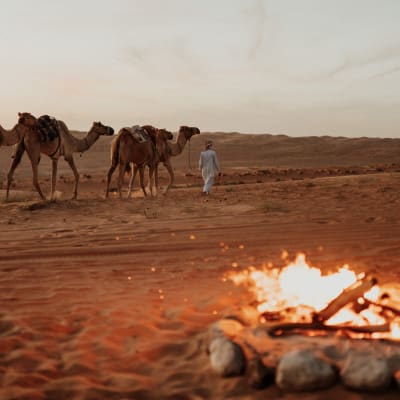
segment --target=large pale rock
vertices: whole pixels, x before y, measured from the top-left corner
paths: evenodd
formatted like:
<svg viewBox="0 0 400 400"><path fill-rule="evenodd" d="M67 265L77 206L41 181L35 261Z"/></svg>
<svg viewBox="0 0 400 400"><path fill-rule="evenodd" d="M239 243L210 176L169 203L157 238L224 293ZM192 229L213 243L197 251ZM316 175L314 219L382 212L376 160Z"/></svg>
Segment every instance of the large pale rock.
<svg viewBox="0 0 400 400"><path fill-rule="evenodd" d="M285 354L281 359L278 365L276 373L276 382L279 387L286 391L306 391L320 389L328 387L335 383L337 375L335 368L320 358L310 351L297 350Z"/></svg>
<svg viewBox="0 0 400 400"><path fill-rule="evenodd" d="M217 337L211 341L209 348L211 365L213 370L220 375L224 377L242 375L246 366L246 360L242 348L237 344L223 337Z"/></svg>
<svg viewBox="0 0 400 400"><path fill-rule="evenodd" d="M348 387L353 389L362 390L378 391L386 389L390 386L392 379L392 374L386 359L378 358L372 354L364 353L352 353L347 359L340 373L343 383Z"/></svg>

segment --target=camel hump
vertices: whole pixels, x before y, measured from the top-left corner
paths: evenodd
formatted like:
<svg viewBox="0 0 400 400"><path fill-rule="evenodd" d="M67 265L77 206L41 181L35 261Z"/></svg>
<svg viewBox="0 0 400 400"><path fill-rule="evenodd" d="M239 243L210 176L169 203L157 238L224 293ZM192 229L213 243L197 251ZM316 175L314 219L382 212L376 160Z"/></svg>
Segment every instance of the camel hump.
<svg viewBox="0 0 400 400"><path fill-rule="evenodd" d="M158 129L150 125L144 125L140 127L143 129L144 129L147 134L152 141L155 146L156 144L156 138Z"/></svg>
<svg viewBox="0 0 400 400"><path fill-rule="evenodd" d="M41 141L45 142L46 141L51 141L58 137L59 135L59 127L58 123L56 119L47 115L43 115L38 118L38 127L41 137Z"/></svg>
<svg viewBox="0 0 400 400"><path fill-rule="evenodd" d="M145 129L138 125L133 126L128 128L125 128L132 136L138 143L143 143L149 140L149 136Z"/></svg>

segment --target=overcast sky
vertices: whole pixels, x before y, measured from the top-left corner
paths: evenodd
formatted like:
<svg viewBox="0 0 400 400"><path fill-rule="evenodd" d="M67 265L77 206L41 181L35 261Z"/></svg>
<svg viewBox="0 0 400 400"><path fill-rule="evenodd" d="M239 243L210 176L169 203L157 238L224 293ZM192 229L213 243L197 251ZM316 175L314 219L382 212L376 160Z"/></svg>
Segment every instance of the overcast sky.
<svg viewBox="0 0 400 400"><path fill-rule="evenodd" d="M8 129L15 124L18 111L29 111L36 115L49 114L65 121L71 129L87 130L94 120L99 120L118 129L123 126L148 123L173 130L184 124L197 126L204 131L237 131L245 133L269 133L273 134L400 137L400 0L0 0L0 91L1 95L0 124Z"/></svg>

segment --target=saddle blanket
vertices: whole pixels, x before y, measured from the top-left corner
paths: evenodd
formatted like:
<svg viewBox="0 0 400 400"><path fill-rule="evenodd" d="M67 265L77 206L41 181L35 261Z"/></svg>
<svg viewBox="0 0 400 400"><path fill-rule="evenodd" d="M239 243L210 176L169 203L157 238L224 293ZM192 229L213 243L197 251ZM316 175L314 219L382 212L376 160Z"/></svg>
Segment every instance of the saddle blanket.
<svg viewBox="0 0 400 400"><path fill-rule="evenodd" d="M59 128L58 123L56 119L47 115L43 115L38 118L38 123L39 131L41 136L41 140L42 142L51 141L58 137L59 135Z"/></svg>
<svg viewBox="0 0 400 400"><path fill-rule="evenodd" d="M136 125L129 128L125 128L133 137L138 143L143 143L149 140L149 136L145 129L138 125Z"/></svg>

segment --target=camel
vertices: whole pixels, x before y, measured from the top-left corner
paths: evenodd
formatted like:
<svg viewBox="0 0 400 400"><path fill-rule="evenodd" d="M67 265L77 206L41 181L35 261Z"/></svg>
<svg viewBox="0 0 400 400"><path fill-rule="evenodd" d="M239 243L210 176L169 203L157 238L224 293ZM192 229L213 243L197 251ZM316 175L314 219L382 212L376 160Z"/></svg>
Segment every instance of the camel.
<svg viewBox="0 0 400 400"><path fill-rule="evenodd" d="M22 140L23 137L29 133L30 129L34 126L36 122L33 122L33 125L29 126L27 126L19 122L10 130L8 130L4 129L0 124L0 147L3 146L11 146L15 145Z"/></svg>
<svg viewBox="0 0 400 400"><path fill-rule="evenodd" d="M172 133L164 129L158 129L146 124L144 127L134 127L137 131L147 133L149 137L148 140L140 142L134 135L132 128L123 128L119 131L117 137L111 142L111 165L107 175L106 199L108 197L110 184L113 172L119 164L118 190L120 199L122 196L122 186L124 174L129 168L130 163L134 164L135 174L132 173L129 183L128 198L130 197L134 178L138 169L140 176L140 184L145 197L147 194L144 184L144 166L149 166L150 193L153 197L153 177L156 166L160 160L160 152L165 152L167 147L167 141L173 137ZM155 186L158 187L158 176L155 176Z"/></svg>
<svg viewBox="0 0 400 400"><path fill-rule="evenodd" d="M178 132L176 141L172 143L168 141L168 145L160 155L160 159L166 168L170 176L170 180L168 185L164 192L167 193L174 183L175 177L171 163L171 157L181 154L186 144L191 138L193 135L200 134L200 130L196 127L181 126ZM155 175L158 176L158 171L156 167Z"/></svg>
<svg viewBox="0 0 400 400"><path fill-rule="evenodd" d="M38 181L38 168L41 152L52 159L51 198L53 200L55 191L57 172L58 160L62 155L71 168L74 174L75 182L73 192L73 199L77 199L77 191L79 179L79 175L73 157L73 153L78 152L82 153L88 150L98 139L102 135L110 136L114 134L114 129L99 122L94 122L91 127L85 138L79 139L73 136L64 122L59 120L51 119L58 132L57 137L50 137L44 141L43 134L40 130L39 120L27 112L19 114L19 123L25 126L28 130L19 142L17 146L11 166L7 175L6 199L8 199L10 187L14 172L20 162L25 151L26 150L32 165L33 179L33 184L42 199L45 199ZM45 116L49 119L51 117Z"/></svg>
<svg viewBox="0 0 400 400"><path fill-rule="evenodd" d="M167 169L170 176L170 181L164 192L167 193L172 186L175 179L175 177L172 166L170 160L171 156L176 156L180 154L183 150L186 144L191 138L193 135L200 134L200 130L195 127L181 126L178 132L178 135L175 143L168 142L167 146L163 146L162 150L159 151L160 157L159 162L156 162L156 167L154 172L156 184L156 188L158 192L158 165L161 161ZM134 182L133 181L137 173L138 168L135 165L131 175L130 182Z"/></svg>

